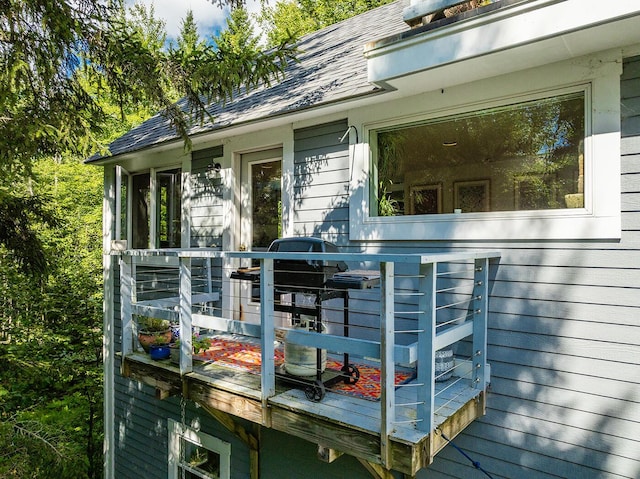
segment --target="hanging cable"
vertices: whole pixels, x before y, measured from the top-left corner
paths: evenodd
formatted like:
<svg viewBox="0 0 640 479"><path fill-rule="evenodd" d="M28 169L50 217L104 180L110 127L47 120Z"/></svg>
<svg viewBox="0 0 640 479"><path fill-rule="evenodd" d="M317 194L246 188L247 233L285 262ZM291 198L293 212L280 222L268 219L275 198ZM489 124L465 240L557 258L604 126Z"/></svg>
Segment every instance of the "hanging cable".
<svg viewBox="0 0 640 479"><path fill-rule="evenodd" d="M475 461L466 453L459 447L450 440L440 429L436 428L440 435L452 446L466 458L467 458L472 465L477 469L484 473L488 478L493 479L493 477L487 471L482 468L479 462Z"/></svg>

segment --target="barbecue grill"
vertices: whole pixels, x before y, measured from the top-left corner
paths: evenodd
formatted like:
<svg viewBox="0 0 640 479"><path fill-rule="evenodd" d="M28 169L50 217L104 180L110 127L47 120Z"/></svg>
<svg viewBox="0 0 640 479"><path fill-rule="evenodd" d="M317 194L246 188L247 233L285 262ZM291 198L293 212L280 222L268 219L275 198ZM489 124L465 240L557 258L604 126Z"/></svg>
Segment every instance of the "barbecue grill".
<svg viewBox="0 0 640 479"><path fill-rule="evenodd" d="M333 260L305 259L275 259L274 264L274 284L275 310L291 313L293 328L307 323L309 329L321 333L323 329L322 322L322 301L334 298L342 298L344 302L343 312L344 322L344 337L349 336L348 308L348 290L371 288L379 283L379 274L370 275L360 271L349 272L345 262ZM285 368L277 373L278 377L306 385L305 392L308 398L314 401L320 401L325 396L325 387L340 381L354 384L359 378L359 373L356 367L349 363L349 355L345 353L343 367L338 371L323 373L323 351L316 349L316 381L288 374ZM268 248L268 252L325 253L340 253L338 247L334 244L316 237L291 237L275 239ZM259 268L242 268L230 274L233 279L251 281L255 291L256 300L259 300L260 274ZM314 295L313 306L297 304L296 295ZM281 302L282 296L291 293L291 299L289 304Z"/></svg>
<svg viewBox="0 0 640 479"><path fill-rule="evenodd" d="M346 263L341 261L323 260L286 260L280 259L274 261L274 280L276 287L279 291L304 292L315 293L320 289L326 287L327 283L337 272L343 272L348 269ZM334 244L316 237L291 237L277 239L272 242L268 250L270 252L302 252L325 253L339 253L338 247Z"/></svg>

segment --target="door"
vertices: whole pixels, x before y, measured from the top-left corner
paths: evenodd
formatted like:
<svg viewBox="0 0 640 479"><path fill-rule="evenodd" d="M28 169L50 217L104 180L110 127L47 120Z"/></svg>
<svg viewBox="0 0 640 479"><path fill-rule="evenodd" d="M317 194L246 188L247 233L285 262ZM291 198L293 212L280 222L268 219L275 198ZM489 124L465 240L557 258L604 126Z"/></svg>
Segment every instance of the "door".
<svg viewBox="0 0 640 479"><path fill-rule="evenodd" d="M241 155L241 214L240 249L250 251L266 251L273 240L279 238L282 234L282 149L273 149ZM260 313L258 301L260 290L252 289L250 283L243 283L240 287L240 303L241 319L256 323L260 322ZM242 266L258 266L258 261L251 264L246 263Z"/></svg>

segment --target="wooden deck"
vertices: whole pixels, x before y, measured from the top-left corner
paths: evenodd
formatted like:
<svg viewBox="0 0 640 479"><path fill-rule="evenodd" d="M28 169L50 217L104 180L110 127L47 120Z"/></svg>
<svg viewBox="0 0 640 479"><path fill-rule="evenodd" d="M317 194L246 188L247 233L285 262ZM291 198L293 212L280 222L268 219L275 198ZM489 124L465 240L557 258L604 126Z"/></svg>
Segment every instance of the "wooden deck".
<svg viewBox="0 0 640 479"><path fill-rule="evenodd" d="M209 410L217 410L318 444L320 450L332 450L334 456L346 453L373 464L383 464L386 469L399 471L410 476L431 463L434 457L446 444L440 431L450 438L454 437L474 420L484 414L484 392L471 387L470 380L454 376L448 381L436 383L435 412L435 432L426 435L414 427L416 416L415 406L397 407L396 424L389 437L389 458L382 459L381 413L380 402L341 394L328 390L325 397L319 402L310 401L306 396L302 385L298 386L279 379L276 384L276 394L263 403L261 399L261 383L259 375L235 370L208 362L195 361L193 371L181 377L178 366L168 360L154 361L145 353L132 353L123 360L123 375L154 387L159 399L181 394ZM396 389L395 403L416 404L415 379Z"/></svg>
<svg viewBox="0 0 640 479"><path fill-rule="evenodd" d="M486 343L489 289L489 262L500 257L496 252L462 252L406 255L281 252L224 252L199 249L195 250L147 251L137 250L121 253L122 375L155 387L158 399L181 395L203 406L205 410L234 432L242 429L236 417L318 444L319 458L329 461L345 453L354 456L379 478L392 477L388 471L398 471L410 477L431 463L435 455L453 438L484 413L486 389L490 376L490 367L486 361ZM362 359L379 365L380 399L376 401L336 393L330 389L316 402L304 392L305 384L294 384L276 368L276 345L280 341L350 356L350 364ZM380 280L364 289L325 281L318 291L313 308L305 308L276 294L287 284L275 282L276 261L340 261L352 264L349 271L375 271ZM198 362L189 343L194 327L217 334L236 335L260 345L260 367L249 372L223 367L219 356L212 362ZM137 350L134 315L166 318L179 326L181 341L180 364L154 360ZM259 276L250 283L260 290L259 317L250 320L242 317L242 293L235 283L240 261L259 261ZM275 325L276 312L289 315L289 323L305 314L323 323L331 312L337 329L325 332ZM438 382L438 352L455 348L457 354L450 380ZM201 278L192 260L218 260L220 272L213 288L209 269ZM415 369L417 378L396 387L396 371L409 367ZM136 268L142 256L157 256L164 269ZM324 297L342 298L342 306L332 309L323 305ZM174 286L157 292L150 288L160 283Z"/></svg>

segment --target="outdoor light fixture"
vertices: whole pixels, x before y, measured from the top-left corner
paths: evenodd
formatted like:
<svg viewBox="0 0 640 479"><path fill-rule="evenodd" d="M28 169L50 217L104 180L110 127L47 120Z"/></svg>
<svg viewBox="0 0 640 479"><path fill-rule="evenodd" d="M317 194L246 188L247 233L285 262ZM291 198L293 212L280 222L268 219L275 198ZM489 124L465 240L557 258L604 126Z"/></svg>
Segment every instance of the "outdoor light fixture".
<svg viewBox="0 0 640 479"><path fill-rule="evenodd" d="M220 172L222 167L220 163L216 162L217 163L209 164L207 166L205 176L211 181L220 177Z"/></svg>

